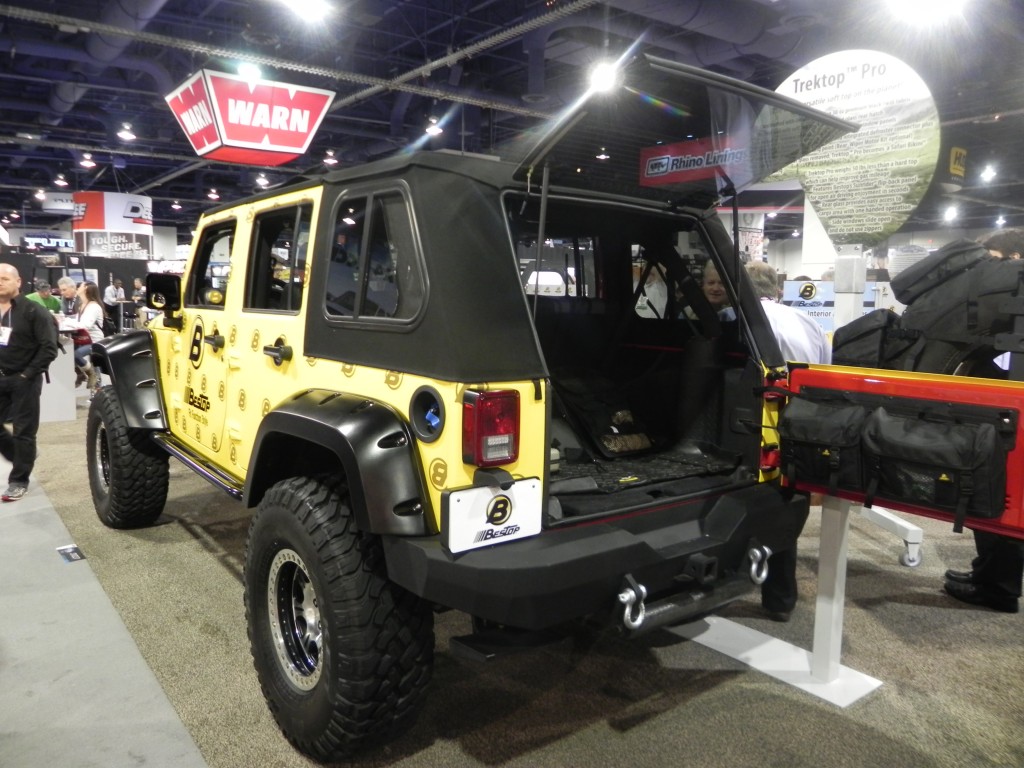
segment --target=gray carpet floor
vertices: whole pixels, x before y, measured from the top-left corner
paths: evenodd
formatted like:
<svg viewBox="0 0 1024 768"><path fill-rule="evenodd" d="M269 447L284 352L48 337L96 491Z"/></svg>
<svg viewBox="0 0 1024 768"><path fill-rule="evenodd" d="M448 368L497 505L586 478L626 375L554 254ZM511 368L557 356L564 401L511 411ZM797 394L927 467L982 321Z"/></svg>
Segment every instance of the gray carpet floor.
<svg viewBox="0 0 1024 768"><path fill-rule="evenodd" d="M1024 766L1024 614L1006 615L959 605L940 592L943 569L968 565L973 549L971 536L953 534L948 524L915 518L925 531L923 564L913 569L897 564L903 542L854 514L850 542L842 664L883 681L882 687L843 710L666 630L629 642L605 632L483 664L464 661L449 653L448 638L469 631L468 617L451 612L437 616L435 674L429 702L413 731L386 749L346 764L358 766L699 766L814 768L825 766ZM171 493L164 515L155 527L125 533L104 528L92 509L85 468L85 404L79 406L77 421L44 425L35 474L188 731L211 768L312 766L282 738L261 698L248 652L240 581L249 512L172 460ZM754 598L733 604L722 615L804 648L811 648L820 517L813 510L801 540L799 573L802 601L789 624L772 623L762 616ZM97 718L117 717L117 712L96 712Z"/></svg>

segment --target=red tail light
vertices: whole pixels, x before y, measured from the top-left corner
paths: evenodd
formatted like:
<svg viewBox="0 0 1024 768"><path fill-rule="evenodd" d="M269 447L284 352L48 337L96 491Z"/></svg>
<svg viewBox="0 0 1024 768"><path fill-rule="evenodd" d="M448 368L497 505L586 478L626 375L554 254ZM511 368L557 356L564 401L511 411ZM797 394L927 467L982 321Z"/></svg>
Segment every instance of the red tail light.
<svg viewBox="0 0 1024 768"><path fill-rule="evenodd" d="M466 390L463 399L463 462L483 467L512 463L517 460L519 443L519 395L517 391L505 390L481 392Z"/></svg>

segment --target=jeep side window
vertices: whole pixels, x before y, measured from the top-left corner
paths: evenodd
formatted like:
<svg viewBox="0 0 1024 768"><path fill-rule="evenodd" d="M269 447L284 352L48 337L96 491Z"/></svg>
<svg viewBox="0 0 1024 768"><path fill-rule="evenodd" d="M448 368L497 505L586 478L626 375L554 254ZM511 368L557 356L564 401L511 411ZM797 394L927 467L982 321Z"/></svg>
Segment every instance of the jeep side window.
<svg viewBox="0 0 1024 768"><path fill-rule="evenodd" d="M408 208L404 196L397 191L376 194L370 197L343 201L337 214L332 252L328 270L325 305L328 316L354 318L381 318L408 319L414 317L421 307L423 295L423 279L416 253Z"/></svg>
<svg viewBox="0 0 1024 768"><path fill-rule="evenodd" d="M296 312L301 308L303 286L305 281L306 254L313 206L307 204L275 210L257 215L253 224L252 249L248 264L244 305L246 309L269 310Z"/></svg>
<svg viewBox="0 0 1024 768"><path fill-rule="evenodd" d="M203 231L189 277L185 297L185 305L223 308L230 272L230 258L236 223L233 220L208 227Z"/></svg>

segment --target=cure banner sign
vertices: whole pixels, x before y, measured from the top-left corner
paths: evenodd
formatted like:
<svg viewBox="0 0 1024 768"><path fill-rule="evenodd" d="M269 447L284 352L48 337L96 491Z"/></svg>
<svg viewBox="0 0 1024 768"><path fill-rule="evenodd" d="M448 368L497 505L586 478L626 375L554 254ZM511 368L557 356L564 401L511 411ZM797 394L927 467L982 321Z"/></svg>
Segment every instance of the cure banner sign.
<svg viewBox="0 0 1024 768"><path fill-rule="evenodd" d="M153 242L152 205L150 197L131 194L89 191L73 193L74 211L72 223L75 250L92 256L148 260L152 258Z"/></svg>
<svg viewBox="0 0 1024 768"><path fill-rule="evenodd" d="M332 91L262 80L248 80L239 76L208 70L199 70L165 99L198 155L219 161L246 164L278 165L305 154L335 95Z"/></svg>

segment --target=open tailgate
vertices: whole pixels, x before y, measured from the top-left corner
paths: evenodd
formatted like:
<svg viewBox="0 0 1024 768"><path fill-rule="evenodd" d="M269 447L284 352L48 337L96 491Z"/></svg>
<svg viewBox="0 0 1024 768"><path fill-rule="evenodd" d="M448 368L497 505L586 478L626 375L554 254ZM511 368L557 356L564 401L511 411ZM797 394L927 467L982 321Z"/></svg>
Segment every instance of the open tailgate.
<svg viewBox="0 0 1024 768"><path fill-rule="evenodd" d="M872 503L896 510L925 516L1024 539L1024 386L1021 382L831 366L793 368L789 377L790 395L779 420L781 463L785 482L801 490L826 493L867 505Z"/></svg>

